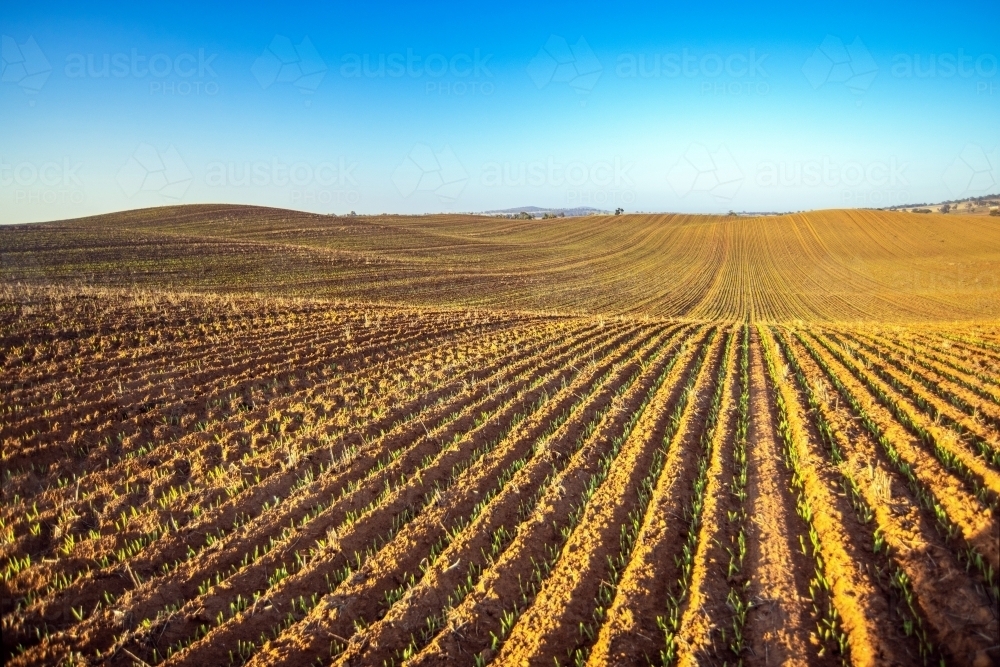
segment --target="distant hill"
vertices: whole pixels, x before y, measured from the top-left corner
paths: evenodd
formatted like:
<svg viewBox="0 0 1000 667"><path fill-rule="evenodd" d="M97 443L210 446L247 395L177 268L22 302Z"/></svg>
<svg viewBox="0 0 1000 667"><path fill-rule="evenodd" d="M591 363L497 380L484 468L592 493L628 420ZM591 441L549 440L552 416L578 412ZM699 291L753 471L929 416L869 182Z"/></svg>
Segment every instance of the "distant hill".
<svg viewBox="0 0 1000 667"><path fill-rule="evenodd" d="M610 211L587 207L563 208L545 208L533 206L526 206L524 207L485 211L483 213L489 215L515 215L522 212L534 215L536 217L540 217L545 214L568 217L576 217L590 215L610 214Z"/></svg>
<svg viewBox="0 0 1000 667"><path fill-rule="evenodd" d="M933 212L938 213L947 213L981 215L995 214L1000 204L1000 194L987 195L970 197L933 203L916 203L886 207L878 210L907 211L921 213Z"/></svg>

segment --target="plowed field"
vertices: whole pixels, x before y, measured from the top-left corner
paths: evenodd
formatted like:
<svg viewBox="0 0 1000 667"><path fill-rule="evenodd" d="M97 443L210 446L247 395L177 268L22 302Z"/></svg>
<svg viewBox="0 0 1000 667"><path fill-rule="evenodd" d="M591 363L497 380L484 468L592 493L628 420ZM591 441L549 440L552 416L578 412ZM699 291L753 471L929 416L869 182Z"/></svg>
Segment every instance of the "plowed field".
<svg viewBox="0 0 1000 667"><path fill-rule="evenodd" d="M631 215L539 220L510 220L468 215L337 217L252 207L198 205L136 211L40 225L0 227L0 269L5 280L151 288L169 287L215 293L247 292L397 304L710 319L907 322L1000 318L1000 222L988 216L936 215L859 210L825 211L757 218L684 215Z"/></svg>
<svg viewBox="0 0 1000 667"><path fill-rule="evenodd" d="M479 264L443 296L416 280L410 306L401 287L392 299L338 301L289 295L311 293L305 264L291 264L284 282L218 289L189 267L126 253L118 241L74 256L83 223L73 231L3 231L18 247L0 292L0 437L4 457L0 533L3 653L7 664L226 665L939 664L1000 665L1000 327L988 320L942 321L967 308L973 284L918 293L867 285L879 298L853 300L835 263L785 264L773 246L786 232L721 239L715 269L697 280L655 279L656 253L649 246L649 284L618 293L610 277L578 300L588 276L609 276L633 245L560 265L571 276L564 292L523 286L553 268L525 261L517 293L503 278L491 294ZM87 278L79 268L98 254L118 254L122 269ZM424 245L426 268L467 241L456 231L447 250ZM864 271L876 277L887 260L869 247ZM992 237L984 237L978 262L991 267ZM335 278L363 293L361 272ZM507 251L544 255L529 239ZM816 227L805 247L830 248ZM788 278L820 266L829 277Z"/></svg>

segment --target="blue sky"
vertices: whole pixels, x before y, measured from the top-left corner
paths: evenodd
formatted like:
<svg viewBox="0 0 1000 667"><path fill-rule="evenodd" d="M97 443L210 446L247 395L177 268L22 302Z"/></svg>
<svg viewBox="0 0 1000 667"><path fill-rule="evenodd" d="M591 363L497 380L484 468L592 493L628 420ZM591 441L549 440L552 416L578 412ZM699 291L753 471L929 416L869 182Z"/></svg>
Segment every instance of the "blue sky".
<svg viewBox="0 0 1000 667"><path fill-rule="evenodd" d="M4 68L0 93L0 223L43 220L172 203L221 202L250 203L335 213L475 211L524 206L703 212L793 210L935 201L1000 191L1000 6L994 1L939 4L857 2L773 4L763 9L748 3L648 7L649 3L502 3L479 9L463 2L428 6L354 3L296 4L134 3L130 4L7 2L0 10Z"/></svg>

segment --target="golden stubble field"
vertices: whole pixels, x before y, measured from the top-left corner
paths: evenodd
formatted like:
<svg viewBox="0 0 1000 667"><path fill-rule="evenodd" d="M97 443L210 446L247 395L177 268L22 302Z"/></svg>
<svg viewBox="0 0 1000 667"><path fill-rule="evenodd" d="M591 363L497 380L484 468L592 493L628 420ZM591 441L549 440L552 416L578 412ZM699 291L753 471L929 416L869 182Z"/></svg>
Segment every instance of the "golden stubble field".
<svg viewBox="0 0 1000 667"><path fill-rule="evenodd" d="M182 207L0 230L0 433L4 462L0 527L3 651L8 664L192 665L683 664L999 664L1000 441L1000 224L990 218L835 211L769 218L634 216L537 221L458 217L339 218L239 207Z"/></svg>

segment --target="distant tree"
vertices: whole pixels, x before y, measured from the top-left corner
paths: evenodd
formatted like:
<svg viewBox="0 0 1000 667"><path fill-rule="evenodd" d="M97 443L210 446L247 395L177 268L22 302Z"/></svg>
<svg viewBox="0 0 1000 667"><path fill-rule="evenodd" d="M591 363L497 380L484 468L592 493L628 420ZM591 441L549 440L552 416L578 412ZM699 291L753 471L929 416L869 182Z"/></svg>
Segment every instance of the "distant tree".
<svg viewBox="0 0 1000 667"><path fill-rule="evenodd" d="M942 214L943 213L947 213L951 210L951 206L948 204L944 204L941 209Z"/></svg>
<svg viewBox="0 0 1000 667"><path fill-rule="evenodd" d="M620 208L616 208L614 213L616 216L621 215L624 211L624 209L619 207Z"/></svg>

